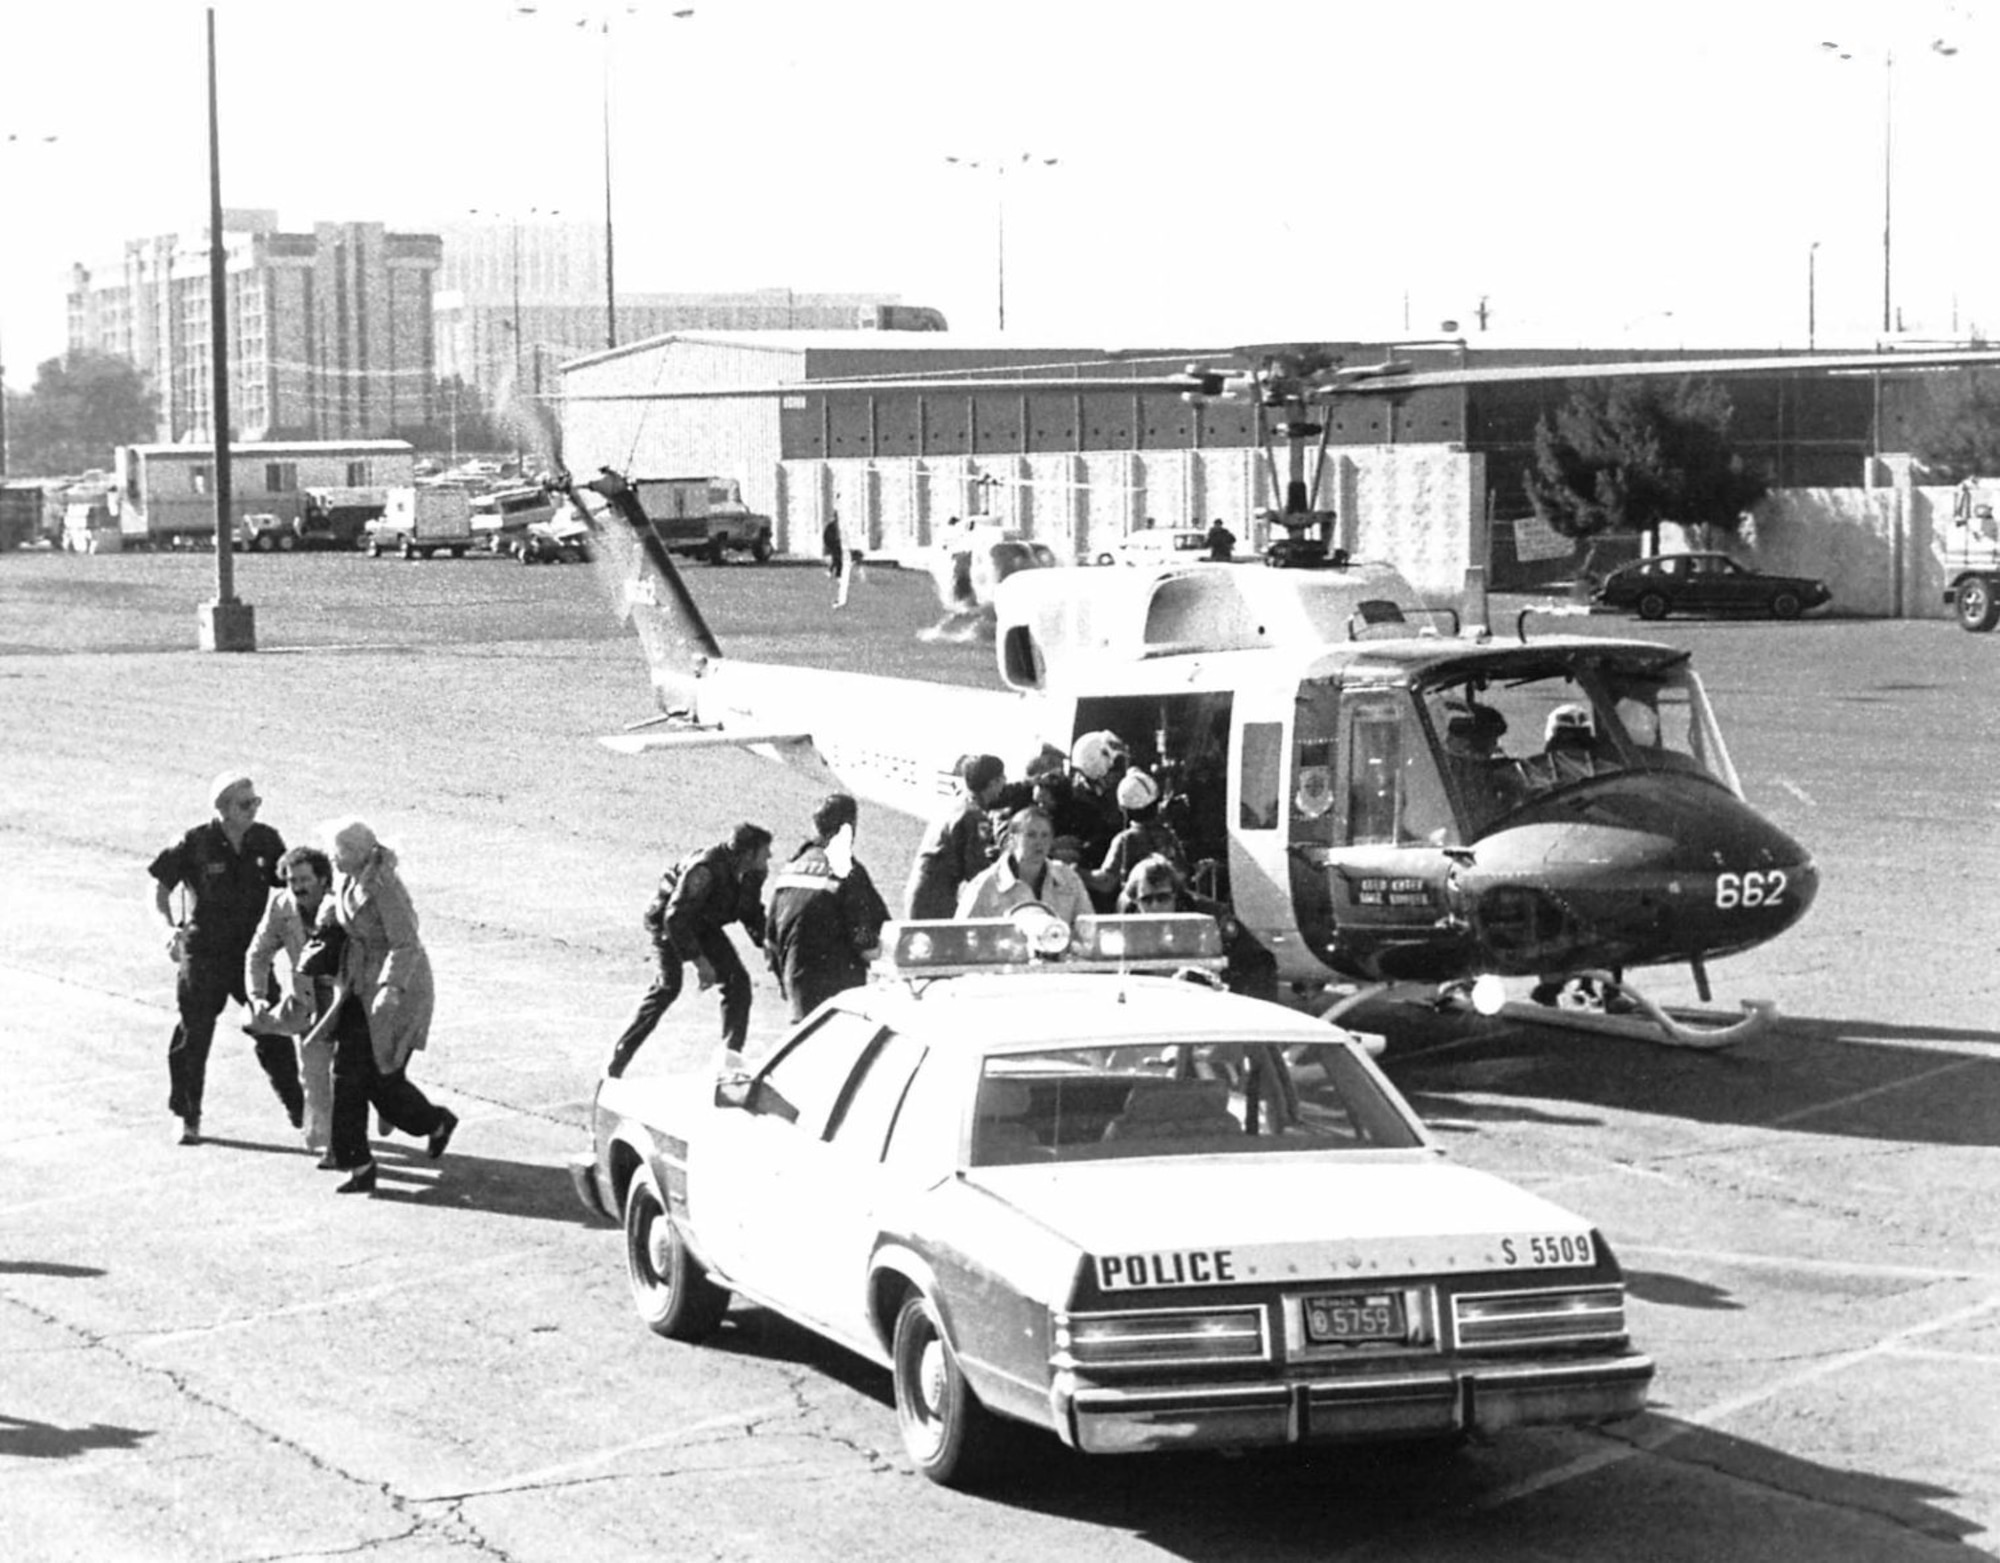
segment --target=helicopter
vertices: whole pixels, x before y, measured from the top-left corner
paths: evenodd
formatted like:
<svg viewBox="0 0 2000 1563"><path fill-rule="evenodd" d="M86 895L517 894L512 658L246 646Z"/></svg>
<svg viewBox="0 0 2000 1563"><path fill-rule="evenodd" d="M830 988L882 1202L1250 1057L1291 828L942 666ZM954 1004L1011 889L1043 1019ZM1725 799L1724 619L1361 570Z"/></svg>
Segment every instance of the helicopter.
<svg viewBox="0 0 2000 1563"><path fill-rule="evenodd" d="M1530 632L1526 613L1510 638L1493 633L1481 601L1460 610L1427 607L1393 566L1348 558L1316 493L1317 407L1341 395L1396 395L1428 385L1649 374L1942 368L2000 359L1995 353L1867 354L1608 365L1429 370L1398 362L1348 365L1332 352L1294 345L1256 350L1249 365L1115 381L1120 388L1251 398L1274 477L1280 439L1291 453L1264 567L1200 563L1118 571L1019 567L991 587L998 689L975 690L908 679L742 662L725 656L627 484L614 471L569 489L623 580L622 603L644 647L662 714L603 741L628 753L732 745L803 769L866 800L923 819L941 805L962 752L1030 753L1108 728L1180 802L1188 858L1215 865L1207 892L1271 953L1292 999L1331 1018L1384 989L1423 986L1442 999L1557 1018L1563 1009L1505 1005L1505 978L1535 978L1538 999L1581 992L1583 1009L1636 1008L1638 1019L1584 1023L1682 1046L1713 1049L1744 1041L1771 1023L1772 1006L1746 1003L1741 1021L1701 1026L1670 1017L1626 976L1633 968L1684 965L1707 1003L1709 963L1776 939L1810 911L1820 880L1812 853L1748 803L1714 711L1685 650L1647 641ZM992 386L993 380L926 378L926 390ZM829 388L906 388L894 381L829 382Z"/></svg>

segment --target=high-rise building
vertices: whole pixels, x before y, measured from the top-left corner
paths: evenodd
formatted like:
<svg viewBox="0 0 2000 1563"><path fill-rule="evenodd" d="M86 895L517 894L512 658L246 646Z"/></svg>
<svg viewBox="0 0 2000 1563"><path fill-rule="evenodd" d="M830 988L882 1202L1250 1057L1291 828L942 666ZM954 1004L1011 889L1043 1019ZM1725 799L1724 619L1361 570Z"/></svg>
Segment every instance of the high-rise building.
<svg viewBox="0 0 2000 1563"><path fill-rule="evenodd" d="M230 367L230 420L234 436L245 440L382 438L432 425L437 407L433 295L443 247L437 235L388 232L379 222L318 223L310 232L281 232L273 210L225 210L223 228ZM159 398L159 441L213 440L211 296L208 237L204 230L130 241L113 267L73 267L69 304L69 347L121 354L147 374Z"/></svg>
<svg viewBox="0 0 2000 1563"><path fill-rule="evenodd" d="M530 213L519 219L484 219L438 225L444 248L434 309L437 335L436 366L440 378L459 377L503 410L518 385L530 398L554 392L559 363L603 350L608 342L601 224ZM727 292L617 294L616 340L621 346L675 331L709 330L944 329L937 311L902 305L892 292L799 292L781 287Z"/></svg>

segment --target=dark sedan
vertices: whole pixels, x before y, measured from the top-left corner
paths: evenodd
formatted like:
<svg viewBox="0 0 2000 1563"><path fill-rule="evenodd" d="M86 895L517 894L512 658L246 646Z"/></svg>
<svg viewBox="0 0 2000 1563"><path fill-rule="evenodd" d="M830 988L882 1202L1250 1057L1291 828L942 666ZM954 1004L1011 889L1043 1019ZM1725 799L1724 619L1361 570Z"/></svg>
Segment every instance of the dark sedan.
<svg viewBox="0 0 2000 1563"><path fill-rule="evenodd" d="M1828 602L1833 594L1825 581L1756 571L1717 551L1664 555L1637 561L1609 573L1592 594L1592 601L1609 608L1634 610L1644 620L1659 620L1671 613L1758 612L1785 621Z"/></svg>

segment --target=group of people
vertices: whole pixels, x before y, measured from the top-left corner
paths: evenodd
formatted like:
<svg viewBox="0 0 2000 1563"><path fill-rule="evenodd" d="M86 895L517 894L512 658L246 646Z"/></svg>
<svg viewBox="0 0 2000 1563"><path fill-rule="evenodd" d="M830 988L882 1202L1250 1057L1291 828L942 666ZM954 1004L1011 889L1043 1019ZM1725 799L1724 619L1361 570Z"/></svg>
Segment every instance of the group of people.
<svg viewBox="0 0 2000 1563"><path fill-rule="evenodd" d="M1003 762L991 754L966 754L956 763L954 796L925 831L903 894L905 920L998 917L1032 902L1070 923L1093 912L1201 912L1221 925L1230 987L1262 997L1277 998L1276 960L1223 907L1194 888L1198 869L1161 813L1162 787L1149 773L1131 765L1129 747L1112 731L1080 736L1068 753L1048 745L1010 782ZM815 806L809 834L781 867L772 868L772 831L755 823L739 823L728 838L680 858L663 872L642 920L652 944L654 976L633 1017L614 1043L605 1073L619 1078L682 991L686 965L695 965L701 989L719 988L724 1065L741 1057L748 1031L753 983L728 931L734 924L762 951L796 1022L838 992L863 984L892 911L854 849L859 810L853 796L835 792Z"/></svg>
<svg viewBox="0 0 2000 1563"><path fill-rule="evenodd" d="M201 1145L207 1068L218 1020L230 999L247 1008L254 1053L291 1123L325 1170L345 1172L340 1194L373 1193L379 1172L367 1130L371 1105L384 1135L393 1130L421 1139L431 1160L441 1158L459 1122L456 1113L435 1104L407 1077L410 1060L427 1042L435 999L431 967L395 853L360 819L339 819L324 827L324 848L287 848L279 833L258 819L262 801L250 774L230 770L211 784L212 817L162 850L150 864L155 908L171 929L167 950L175 965L178 1021L168 1047L169 1100L180 1145Z"/></svg>
<svg viewBox="0 0 2000 1563"><path fill-rule="evenodd" d="M772 872L772 832L759 824L740 822L728 838L682 858L665 870L642 920L653 945L655 975L632 1020L615 1042L605 1073L619 1078L683 989L685 965L695 965L701 988L720 987L723 1061L740 1059L748 1032L752 982L727 930L736 923L763 953L797 1021L829 997L862 983L890 913L865 866L854 855L858 805L852 796L837 792L826 797L813 810L810 834L776 872Z"/></svg>
<svg viewBox="0 0 2000 1563"><path fill-rule="evenodd" d="M427 1041L435 1002L432 969L395 853L359 818L324 826L324 847L291 847L258 817L262 803L250 774L231 770L212 783L213 816L161 851L150 865L156 909L169 926L178 1018L168 1049L169 1104L181 1145L201 1145L207 1067L219 1018L230 999L245 1007L254 1054L289 1120L324 1169L345 1172L338 1193L373 1193L380 1175L367 1128L372 1107L382 1136L396 1131L423 1141L430 1159L443 1156L459 1121L409 1079L409 1064ZM1113 732L1085 733L1067 753L1047 745L1014 783L997 756L970 753L957 762L954 800L927 828L904 892L905 918L995 917L1032 902L1071 922L1093 911L1223 910L1193 892L1186 851L1159 812L1162 791ZM690 963L702 989L719 988L723 1053L740 1058L747 1038L753 983L728 931L735 924L762 950L796 1021L838 992L862 984L892 911L854 849L859 810L852 795L831 793L812 811L810 833L774 872L772 831L751 822L667 868L642 919L653 946L654 977L604 1070L620 1077L682 991ZM1255 943L1222 914L1226 948L1250 952Z"/></svg>

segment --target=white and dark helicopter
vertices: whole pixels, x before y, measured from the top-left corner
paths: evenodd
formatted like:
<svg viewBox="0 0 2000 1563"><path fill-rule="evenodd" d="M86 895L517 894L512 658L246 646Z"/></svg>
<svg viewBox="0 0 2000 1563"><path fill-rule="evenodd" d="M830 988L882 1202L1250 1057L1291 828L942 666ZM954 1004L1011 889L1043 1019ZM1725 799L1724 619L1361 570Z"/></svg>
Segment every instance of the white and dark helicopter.
<svg viewBox="0 0 2000 1563"><path fill-rule="evenodd" d="M1509 977L1535 977L1539 996L1578 989L1640 1015L1610 1028L1695 1048L1739 1042L1769 1021L1770 1006L1746 1004L1740 1021L1698 1026L1669 1016L1625 979L1634 967L1685 965L1706 1001L1708 963L1775 939L1807 914L1820 880L1811 852L1750 806L1688 652L1634 639L1531 633L1525 613L1506 636L1451 609L1427 609L1394 567L1347 559L1315 494L1315 411L1334 399L1490 381L1951 368L2000 360L2000 353L1866 354L1489 369L1345 364L1323 349L1281 347L1247 354L1248 364L1110 385L1254 399L1275 471L1277 439L1291 452L1269 569L1200 563L1136 570L1018 567L993 585L997 689L738 661L725 655L630 489L615 472L568 488L623 580L623 605L643 644L662 714L604 742L627 753L730 745L810 770L864 799L921 818L937 810L960 753L1026 754L1104 728L1126 737L1134 760L1181 798L1188 856L1216 863L1215 896L1272 955L1297 1000L1331 1014L1386 986L1416 984L1496 1010ZM910 388L898 380L814 382L811 390ZM924 389L993 388L984 378L924 378Z"/></svg>

